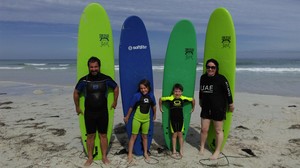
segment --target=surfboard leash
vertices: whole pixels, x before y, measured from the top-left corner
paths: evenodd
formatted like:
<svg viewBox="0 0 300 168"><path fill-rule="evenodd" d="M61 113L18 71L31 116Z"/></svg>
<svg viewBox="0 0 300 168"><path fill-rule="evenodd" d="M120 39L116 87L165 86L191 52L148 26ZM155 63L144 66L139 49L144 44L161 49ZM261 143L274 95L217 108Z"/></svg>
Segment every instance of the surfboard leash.
<svg viewBox="0 0 300 168"><path fill-rule="evenodd" d="M224 158L226 159L227 163L225 164L217 164L219 163L213 164L206 164L202 161L212 161L209 159L200 159L199 162L200 164L205 166L212 167L218 167L229 166L230 165L229 161L227 157L224 153L221 152L221 153L223 156L224 157L219 157L217 160Z"/></svg>
<svg viewBox="0 0 300 168"><path fill-rule="evenodd" d="M257 157L254 153L250 152L247 151L247 152L243 149L241 150L244 151L249 154L250 155L252 156L245 156L247 155L241 156L232 156L226 155L222 152L220 153L224 156L218 158L217 160L224 158L225 158L227 163L225 164L206 164L202 162L204 161L212 161L209 159L201 159L200 158L199 163L202 165L210 167L220 167L229 166L230 164L228 157L229 158L248 158Z"/></svg>

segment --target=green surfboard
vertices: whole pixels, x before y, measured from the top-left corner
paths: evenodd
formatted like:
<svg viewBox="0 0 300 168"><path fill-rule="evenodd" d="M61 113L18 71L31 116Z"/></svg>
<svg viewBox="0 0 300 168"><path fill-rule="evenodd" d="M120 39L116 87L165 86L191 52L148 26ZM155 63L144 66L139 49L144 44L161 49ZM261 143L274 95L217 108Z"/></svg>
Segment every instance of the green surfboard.
<svg viewBox="0 0 300 168"><path fill-rule="evenodd" d="M236 57L236 37L235 33L234 24L230 13L224 8L218 8L213 11L210 17L207 28L206 33L205 46L204 51L203 70L204 74L206 72L206 68L205 64L207 60L213 58L217 60L219 64L219 73L225 76L229 83L232 93L234 99L235 81ZM223 149L229 134L231 123L232 117L232 113L227 111L226 114L226 119L223 124L224 136L223 144L221 149ZM212 122L209 129L207 141L208 146L211 150L215 150L215 133L214 128Z"/></svg>
<svg viewBox="0 0 300 168"><path fill-rule="evenodd" d="M190 21L186 20L182 20L177 22L172 31L169 40L165 58L164 67L163 83L162 92L162 96L168 96L172 94L172 88L175 83L179 83L183 85L184 90L182 95L189 97L194 97L195 79L196 75L197 55L197 48L196 33L193 25ZM164 137L166 144L167 148L171 149L172 143L172 135L170 125L170 111L169 106L167 102L163 102L162 107L163 108L162 119ZM192 104L190 103L186 103L183 110L184 112L184 130L183 134L185 140L189 127L191 114Z"/></svg>
<svg viewBox="0 0 300 168"><path fill-rule="evenodd" d="M115 75L114 68L114 49L112 31L109 19L107 14L104 8L100 4L96 3L89 3L84 10L81 16L79 25L78 40L77 67L77 80L89 73L87 63L88 59L92 56L98 57L101 61L101 72L109 76L114 79ZM108 98L108 103L109 117L107 137L109 144L112 133L114 113L114 110L110 108L113 101L113 91L109 89ZM84 117L84 115L79 115L79 122L82 140L84 146L85 152L87 152L86 139L87 138ZM99 137L97 132L96 136L94 152L94 160L98 160L102 159L102 156ZM84 112L84 98L81 94L80 101L80 107Z"/></svg>

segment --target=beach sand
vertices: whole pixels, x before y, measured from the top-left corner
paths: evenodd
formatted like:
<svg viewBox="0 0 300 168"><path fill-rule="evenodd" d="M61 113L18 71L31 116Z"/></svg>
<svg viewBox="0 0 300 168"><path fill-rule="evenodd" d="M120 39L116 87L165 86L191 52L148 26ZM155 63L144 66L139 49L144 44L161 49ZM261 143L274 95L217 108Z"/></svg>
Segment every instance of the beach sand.
<svg viewBox="0 0 300 168"><path fill-rule="evenodd" d="M163 148L164 144L164 140L162 132L161 115L158 109L157 118L155 125L153 142L151 148L151 158L150 163L146 163L142 157L135 157L134 162L127 164L127 154L118 154L118 152L127 147L128 139L124 129L122 106L120 97L115 113L114 122L114 132L112 136L108 157L111 161L111 165L103 165L101 161L96 161L89 167L185 167L189 168L213 166L218 167L224 165L228 167L277 167L279 168L300 167L300 98L268 95L263 95L244 93L236 93L235 98L235 108L230 135L224 149L220 159L213 161L207 160L212 153L206 149L204 156L199 156L200 126L200 107L197 105L191 119L191 123L184 147L184 157L181 159L172 158L167 150L163 151L157 150ZM73 86L47 86L38 85L28 88L28 92L20 95L0 91L0 168L23 167L33 168L38 167L83 167L86 158L81 141L78 118L75 112L72 95L73 91ZM8 82L1 82L1 89L12 84ZM157 99L161 96L161 90L155 90L155 95ZM245 149L252 151L255 156L248 154ZM197 92L195 92L196 103L198 104Z"/></svg>

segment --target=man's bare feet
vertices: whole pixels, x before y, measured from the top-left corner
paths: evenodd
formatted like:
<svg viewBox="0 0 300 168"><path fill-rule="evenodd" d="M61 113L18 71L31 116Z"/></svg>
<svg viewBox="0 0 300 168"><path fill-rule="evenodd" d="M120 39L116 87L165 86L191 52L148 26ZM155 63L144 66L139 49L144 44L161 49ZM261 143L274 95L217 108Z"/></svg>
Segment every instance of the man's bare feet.
<svg viewBox="0 0 300 168"><path fill-rule="evenodd" d="M103 158L102 161L105 165L109 164L110 162L107 158Z"/></svg>
<svg viewBox="0 0 300 168"><path fill-rule="evenodd" d="M93 163L93 159L89 159L85 162L84 166L89 166Z"/></svg>

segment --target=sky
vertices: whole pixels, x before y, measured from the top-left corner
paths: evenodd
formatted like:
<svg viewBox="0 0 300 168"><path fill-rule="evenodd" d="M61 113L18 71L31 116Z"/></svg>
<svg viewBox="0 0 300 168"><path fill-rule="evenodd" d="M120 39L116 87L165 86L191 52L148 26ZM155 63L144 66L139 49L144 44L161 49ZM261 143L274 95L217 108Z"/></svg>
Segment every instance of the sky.
<svg viewBox="0 0 300 168"><path fill-rule="evenodd" d="M245 57L261 53L261 52L284 53L289 52L300 53L300 0L181 0L72 0L0 0L0 59L39 59L43 58L48 59L76 59L77 51L77 41L78 25L82 12L87 4L93 2L98 2L104 7L110 19L113 32L115 49L115 56L117 59L121 27L126 18L133 15L139 16L143 21L147 30L151 48L152 58L164 58L170 33L174 25L182 19L188 19L194 24L197 35L198 55L203 55L206 27L211 13L218 7L224 7L231 13L235 27L237 39L237 51L238 57Z"/></svg>

